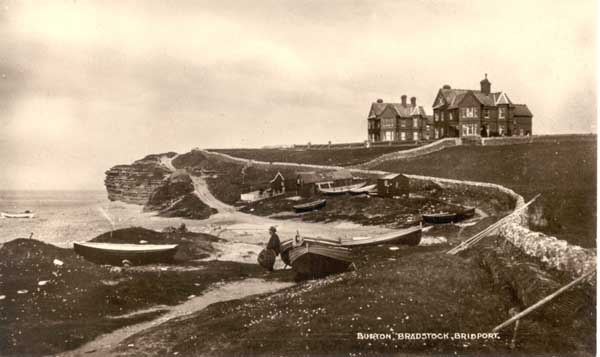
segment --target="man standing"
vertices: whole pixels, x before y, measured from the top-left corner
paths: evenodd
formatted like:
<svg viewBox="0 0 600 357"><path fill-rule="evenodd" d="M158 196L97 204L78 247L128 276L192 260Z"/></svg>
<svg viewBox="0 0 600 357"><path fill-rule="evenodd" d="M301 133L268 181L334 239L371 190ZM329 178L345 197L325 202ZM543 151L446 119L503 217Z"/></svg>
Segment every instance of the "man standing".
<svg viewBox="0 0 600 357"><path fill-rule="evenodd" d="M269 230L271 236L268 243L266 248L262 251L260 253L258 257L258 263L269 271L273 271L273 267L275 262L276 257L280 252L280 240L276 232L276 228L272 226Z"/></svg>

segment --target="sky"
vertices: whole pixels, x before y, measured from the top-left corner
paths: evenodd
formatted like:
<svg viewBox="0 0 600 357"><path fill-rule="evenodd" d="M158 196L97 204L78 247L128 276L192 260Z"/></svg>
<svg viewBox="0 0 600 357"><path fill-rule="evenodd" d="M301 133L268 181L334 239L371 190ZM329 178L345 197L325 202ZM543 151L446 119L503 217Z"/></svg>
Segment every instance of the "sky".
<svg viewBox="0 0 600 357"><path fill-rule="evenodd" d="M455 88L479 89L479 82L487 72L493 91L505 91L514 103L526 103L534 114L533 132L537 134L597 132L597 6L594 0L563 1L481 1L477 0L321 1L278 0L254 1L109 1L14 1L0 0L0 189L103 189L104 172L113 165L129 163L151 153L174 151L184 153L195 147L208 148L252 147L313 143L366 141L367 116L371 103L378 98L397 103L402 95L415 96L429 115L437 90L446 83Z"/></svg>

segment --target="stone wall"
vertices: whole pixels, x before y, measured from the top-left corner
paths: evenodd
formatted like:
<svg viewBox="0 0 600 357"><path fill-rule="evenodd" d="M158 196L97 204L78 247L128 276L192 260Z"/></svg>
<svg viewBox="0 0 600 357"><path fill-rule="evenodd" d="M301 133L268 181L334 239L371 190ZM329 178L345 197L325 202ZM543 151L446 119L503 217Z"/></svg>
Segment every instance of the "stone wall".
<svg viewBox="0 0 600 357"><path fill-rule="evenodd" d="M404 159L412 158L428 154L434 152L442 150L449 147L457 146L461 144L460 138L445 138L423 146L412 149L384 154L377 158L365 163L358 165L358 167L368 168L379 164L386 161Z"/></svg>
<svg viewBox="0 0 600 357"><path fill-rule="evenodd" d="M523 136L497 137L481 138L482 145L487 146L492 146L509 145L531 143L550 143L574 141L597 141L597 135L593 134L566 134L564 135L545 135Z"/></svg>

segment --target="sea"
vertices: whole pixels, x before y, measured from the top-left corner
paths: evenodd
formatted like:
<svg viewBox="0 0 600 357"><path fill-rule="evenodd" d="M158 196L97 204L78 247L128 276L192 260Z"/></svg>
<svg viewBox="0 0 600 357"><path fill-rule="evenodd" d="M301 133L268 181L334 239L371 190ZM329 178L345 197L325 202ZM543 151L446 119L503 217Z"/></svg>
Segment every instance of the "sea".
<svg viewBox="0 0 600 357"><path fill-rule="evenodd" d="M156 217L154 213L143 212L142 206L117 202L110 202L105 191L0 191L0 212L21 213L28 210L36 214L33 219L0 218L0 244L19 238L31 238L59 246L66 247L71 247L73 242L89 240L101 234L114 229L138 226L156 229L160 229L170 225L178 225L180 220L174 220Z"/></svg>

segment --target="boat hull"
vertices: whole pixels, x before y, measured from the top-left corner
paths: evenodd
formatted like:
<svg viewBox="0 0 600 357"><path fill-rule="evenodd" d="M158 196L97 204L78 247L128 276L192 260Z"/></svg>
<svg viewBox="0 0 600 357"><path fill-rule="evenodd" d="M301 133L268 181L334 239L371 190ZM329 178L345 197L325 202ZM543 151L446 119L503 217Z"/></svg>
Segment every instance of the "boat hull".
<svg viewBox="0 0 600 357"><path fill-rule="evenodd" d="M376 185L370 185L353 189L352 189L348 192L353 195L368 194L369 194L373 193L376 189Z"/></svg>
<svg viewBox="0 0 600 357"><path fill-rule="evenodd" d="M309 242L305 242L302 246L292 248L289 252L290 261L293 271L303 278L316 278L325 276L331 274L339 273L347 271L352 262L351 251L343 247Z"/></svg>
<svg viewBox="0 0 600 357"><path fill-rule="evenodd" d="M157 263L172 263L178 247L177 245L164 245L164 247L155 249L147 249L150 247L157 247L153 246L139 245L138 249L120 249L120 247L127 246L129 247L134 245L114 244L107 243L103 244L97 243L94 245L90 245L83 243L74 243L74 250L77 254L94 263L103 264L115 265L119 266L123 265L123 260L128 260L133 265L141 265Z"/></svg>
<svg viewBox="0 0 600 357"><path fill-rule="evenodd" d="M9 218L26 219L30 219L35 217L35 214L33 213L10 213L0 212L0 217L5 218Z"/></svg>
<svg viewBox="0 0 600 357"><path fill-rule="evenodd" d="M470 208L458 213L438 214L426 214L422 215L422 222L428 224L445 224L458 222L474 217L475 213L475 208Z"/></svg>
<svg viewBox="0 0 600 357"><path fill-rule="evenodd" d="M320 200L316 201L304 204L298 205L293 206L295 212L298 213L308 212L321 209L325 207L326 205L326 200Z"/></svg>
<svg viewBox="0 0 600 357"><path fill-rule="evenodd" d="M320 188L319 191L324 194L327 195L341 195L349 193L353 190L359 189L359 188L363 187L366 183L367 182L363 182L361 183L345 186L336 187L330 188Z"/></svg>
<svg viewBox="0 0 600 357"><path fill-rule="evenodd" d="M417 245L420 243L422 235L422 228L419 226L378 236L372 237L364 237L363 239L357 238L352 239L352 238L341 241L341 246L346 247L358 247L371 246L383 244L412 245Z"/></svg>

